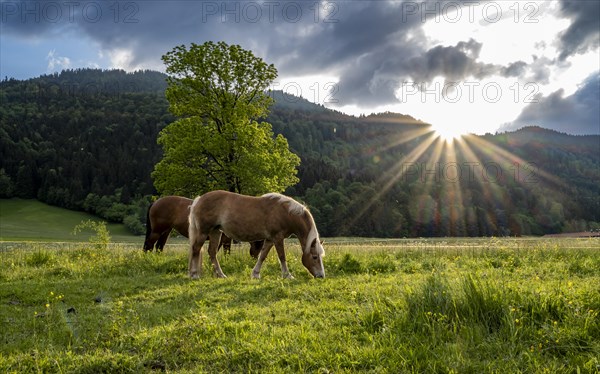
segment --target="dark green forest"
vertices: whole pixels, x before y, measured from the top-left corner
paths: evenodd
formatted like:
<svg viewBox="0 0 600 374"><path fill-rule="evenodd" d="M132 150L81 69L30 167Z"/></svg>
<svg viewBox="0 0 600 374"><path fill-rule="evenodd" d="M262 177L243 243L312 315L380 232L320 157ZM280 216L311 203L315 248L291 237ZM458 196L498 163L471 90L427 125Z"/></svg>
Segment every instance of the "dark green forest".
<svg viewBox="0 0 600 374"><path fill-rule="evenodd" d="M600 225L600 136L573 136L537 127L527 127L514 132L467 137L448 143L438 138L428 125L407 115L388 113L359 117L349 116L280 92L272 92L275 102L266 121L271 123L275 134L281 133L288 139L290 149L302 159L298 172L300 182L285 192L309 205L322 236L359 236L380 237L537 235L598 229ZM0 83L0 198L34 198L52 205L91 212L111 222L124 222L133 233L143 233L146 208L156 193L149 175L161 157L161 150L156 141L159 131L175 119L169 112L164 93L166 87L165 74L152 71L127 72L116 70L77 69L22 81L7 78Z"/></svg>

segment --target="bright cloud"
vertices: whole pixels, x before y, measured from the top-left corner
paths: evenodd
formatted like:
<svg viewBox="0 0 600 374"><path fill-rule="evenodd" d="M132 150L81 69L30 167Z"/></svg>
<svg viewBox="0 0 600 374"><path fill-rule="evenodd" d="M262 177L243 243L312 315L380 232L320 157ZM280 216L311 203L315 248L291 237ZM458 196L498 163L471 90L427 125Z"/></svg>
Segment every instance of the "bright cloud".
<svg viewBox="0 0 600 374"><path fill-rule="evenodd" d="M63 69L67 69L71 67L71 60L67 57L57 55L56 50L52 49L54 50L49 51L47 55L46 60L48 61L47 66L46 73L51 73L63 70Z"/></svg>
<svg viewBox="0 0 600 374"><path fill-rule="evenodd" d="M133 64L134 56L133 51L125 49L113 49L115 50L110 50L106 53L109 57L111 65L111 68L120 69L127 71L134 71L137 67Z"/></svg>

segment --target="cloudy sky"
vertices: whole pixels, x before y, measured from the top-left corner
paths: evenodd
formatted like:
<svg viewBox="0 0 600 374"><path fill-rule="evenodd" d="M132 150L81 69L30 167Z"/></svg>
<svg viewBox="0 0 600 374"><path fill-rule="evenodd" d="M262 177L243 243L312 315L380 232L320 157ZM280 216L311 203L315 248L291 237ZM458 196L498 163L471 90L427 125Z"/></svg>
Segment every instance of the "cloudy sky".
<svg viewBox="0 0 600 374"><path fill-rule="evenodd" d="M442 131L483 133L515 129L527 125L537 125L573 134L600 134L600 0L510 1L284 1L104 1L20 1L0 0L0 72L2 77L24 79L69 68L86 67L165 70L160 57L177 45L203 42L209 40L238 44L275 65L280 74L272 87L354 115L386 111L408 114L431 123Z"/></svg>

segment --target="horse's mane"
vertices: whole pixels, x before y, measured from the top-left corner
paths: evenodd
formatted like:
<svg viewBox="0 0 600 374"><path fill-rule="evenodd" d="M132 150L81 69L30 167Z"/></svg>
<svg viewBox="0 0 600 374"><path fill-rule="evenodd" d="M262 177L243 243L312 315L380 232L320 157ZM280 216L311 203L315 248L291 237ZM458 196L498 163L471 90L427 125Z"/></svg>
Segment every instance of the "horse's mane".
<svg viewBox="0 0 600 374"><path fill-rule="evenodd" d="M268 193L261 196L263 197L273 199L285 204L288 204L288 211L292 214L296 215L300 215L307 211L306 207L295 200L287 196L277 193Z"/></svg>

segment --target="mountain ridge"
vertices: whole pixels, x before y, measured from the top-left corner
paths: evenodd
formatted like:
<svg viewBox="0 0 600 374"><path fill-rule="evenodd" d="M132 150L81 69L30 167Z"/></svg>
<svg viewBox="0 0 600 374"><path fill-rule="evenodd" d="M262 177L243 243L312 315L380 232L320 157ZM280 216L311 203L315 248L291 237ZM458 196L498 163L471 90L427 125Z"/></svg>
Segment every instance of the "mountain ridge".
<svg viewBox="0 0 600 374"><path fill-rule="evenodd" d="M79 69L67 69L51 74L44 74L37 77L21 80L6 77L0 84L8 85L23 83L39 83L38 94L43 95L49 90L59 90L67 94L96 94L155 93L162 96L167 86L166 80L167 75L161 72L147 69L130 72L118 69L77 68ZM368 122L383 122L396 120L400 123L415 123L429 125L428 123L417 119L408 114L387 111L383 112L374 112L367 115L358 116L347 114L320 104L316 104L301 96L297 96L280 90L272 90L268 93L275 101L272 109L279 108L313 112L344 117L348 119L363 119ZM572 134L563 132L537 125L526 125L518 129L505 131L499 130L493 135L517 133L525 128L526 132L544 130L555 133L579 137L600 136L596 134ZM108 78L103 80L98 79L98 73Z"/></svg>
<svg viewBox="0 0 600 374"><path fill-rule="evenodd" d="M274 132L286 136L291 150L303 159L298 171L300 182L285 192L307 203L320 226L320 232L327 236L432 236L525 235L587 230L600 222L600 135L571 135L537 127L528 127L512 132L465 137L451 146L440 141L427 124L409 115L388 112L356 117L332 110L279 91L272 93L278 99L265 121L271 123ZM175 119L169 112L163 89L166 85L164 73L149 71L134 72L79 69L23 81L5 80L0 83L0 197L35 198L54 205L92 212L112 221L143 221L149 195L156 194L149 175L163 153L156 141L159 131Z"/></svg>

